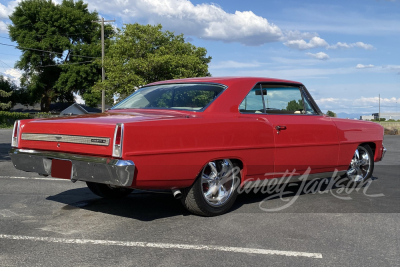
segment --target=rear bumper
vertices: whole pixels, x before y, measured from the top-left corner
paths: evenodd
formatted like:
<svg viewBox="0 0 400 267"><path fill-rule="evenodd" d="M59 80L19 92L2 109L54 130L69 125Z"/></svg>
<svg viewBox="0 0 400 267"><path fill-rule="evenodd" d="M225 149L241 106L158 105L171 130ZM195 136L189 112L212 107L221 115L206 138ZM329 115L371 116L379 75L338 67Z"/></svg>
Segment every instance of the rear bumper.
<svg viewBox="0 0 400 267"><path fill-rule="evenodd" d="M132 186L134 176L135 166L133 162L129 160L121 160L110 158L99 157L47 151L20 149L11 149L9 153L13 164L15 168L24 171L37 173L41 175L51 175L52 159L68 160L72 162L71 179L73 181L84 181L100 183L126 187Z"/></svg>

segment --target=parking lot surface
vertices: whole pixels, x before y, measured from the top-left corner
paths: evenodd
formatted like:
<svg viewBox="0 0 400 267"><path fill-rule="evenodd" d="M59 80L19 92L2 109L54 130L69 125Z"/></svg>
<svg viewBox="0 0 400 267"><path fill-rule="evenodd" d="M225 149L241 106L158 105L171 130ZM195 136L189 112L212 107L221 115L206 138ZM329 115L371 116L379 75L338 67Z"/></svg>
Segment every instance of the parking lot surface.
<svg viewBox="0 0 400 267"><path fill-rule="evenodd" d="M40 177L36 174L19 171L13 168L9 156L11 130L0 130L0 266L191 266L270 266L274 265L323 266L400 266L400 136L386 136L384 143L388 150L384 161L375 165L374 180L366 189L344 193L338 188L323 192L303 193L287 208L270 211L274 208L284 206L286 202L273 197L265 201L271 194L258 192L240 195L231 211L223 216L205 218L190 214L167 192L155 193L136 191L123 200L104 200L92 194L83 182L72 183L66 180Z"/></svg>

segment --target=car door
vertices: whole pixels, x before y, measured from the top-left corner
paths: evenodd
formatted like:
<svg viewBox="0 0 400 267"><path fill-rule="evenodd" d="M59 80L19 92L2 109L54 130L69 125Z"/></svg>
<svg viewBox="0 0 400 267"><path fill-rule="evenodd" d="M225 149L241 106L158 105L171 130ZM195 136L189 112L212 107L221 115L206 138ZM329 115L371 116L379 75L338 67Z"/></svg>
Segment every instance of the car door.
<svg viewBox="0 0 400 267"><path fill-rule="evenodd" d="M275 148L274 133L272 126L264 112L264 104L262 99L261 90L253 87L242 102L239 107L240 114L238 118L242 126L242 130L246 133L246 138L249 138L248 142L252 147L243 151L246 155L247 160L246 165L247 170L246 173L245 181L253 181L273 178L274 170L274 152Z"/></svg>
<svg viewBox="0 0 400 267"><path fill-rule="evenodd" d="M288 170L301 174L309 168L311 168L311 173L324 173L333 172L337 166L339 150L339 144L336 126L329 117L322 115L314 103L306 90L298 86L288 85L264 85L266 92L264 96L264 100L266 112L265 117L271 123L274 130L275 149L274 156L274 169L275 173L283 173Z"/></svg>

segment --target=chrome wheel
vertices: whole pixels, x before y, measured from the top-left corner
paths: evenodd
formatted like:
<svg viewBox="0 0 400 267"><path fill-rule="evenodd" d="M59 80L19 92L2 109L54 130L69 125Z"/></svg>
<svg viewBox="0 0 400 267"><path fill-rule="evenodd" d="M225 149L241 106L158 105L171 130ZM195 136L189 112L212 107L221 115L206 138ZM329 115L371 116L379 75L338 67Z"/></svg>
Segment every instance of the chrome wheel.
<svg viewBox="0 0 400 267"><path fill-rule="evenodd" d="M347 172L347 176L353 180L355 182L360 182L367 178L369 175L371 171L371 160L372 160L368 151L365 147L361 146L359 146L356 150L354 155L351 161L350 166Z"/></svg>
<svg viewBox="0 0 400 267"><path fill-rule="evenodd" d="M201 176L201 184L202 194L207 203L212 206L217 207L224 205L232 196L236 187L236 183L235 182L239 179L234 171L235 170L234 166L230 160L224 159L210 162L203 168Z"/></svg>

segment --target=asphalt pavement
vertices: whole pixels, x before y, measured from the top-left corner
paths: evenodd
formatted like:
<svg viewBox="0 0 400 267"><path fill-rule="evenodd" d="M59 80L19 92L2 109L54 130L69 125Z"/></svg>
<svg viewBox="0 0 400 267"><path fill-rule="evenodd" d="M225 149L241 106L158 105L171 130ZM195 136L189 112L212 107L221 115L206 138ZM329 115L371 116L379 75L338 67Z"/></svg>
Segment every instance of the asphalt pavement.
<svg viewBox="0 0 400 267"><path fill-rule="evenodd" d="M11 130L0 130L0 266L207 266L396 266L400 265L400 136L386 136L384 143L388 150L384 161L376 164L372 183L357 190L347 187L347 191L339 187L328 188L322 187L315 191L308 186L309 191L296 194L301 185L291 187L292 195L288 195L283 199L275 196L275 192L244 193L240 195L231 211L225 215L209 218L192 215L184 209L180 202L174 199L171 194L163 192L154 193L135 191L127 198L120 200L104 200L92 194L83 182L72 183L66 180L39 177L37 174L19 171L13 168L8 153L10 148Z"/></svg>

